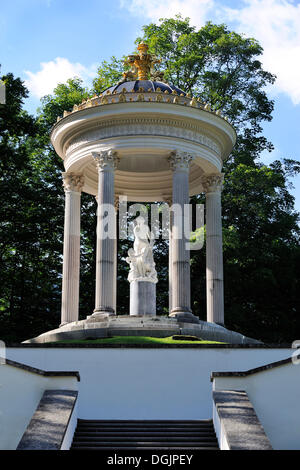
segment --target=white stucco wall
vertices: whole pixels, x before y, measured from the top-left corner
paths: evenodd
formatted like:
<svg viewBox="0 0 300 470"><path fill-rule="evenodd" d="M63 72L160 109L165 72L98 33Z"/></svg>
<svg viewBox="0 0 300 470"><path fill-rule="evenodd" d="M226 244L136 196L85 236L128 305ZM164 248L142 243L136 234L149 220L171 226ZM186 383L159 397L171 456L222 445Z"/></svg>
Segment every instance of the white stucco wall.
<svg viewBox="0 0 300 470"><path fill-rule="evenodd" d="M77 424L78 412L78 403L76 400L76 403L73 409L71 417L69 421L63 441L61 446L61 450L69 450L71 446L73 438L74 433L76 429Z"/></svg>
<svg viewBox="0 0 300 470"><path fill-rule="evenodd" d="M291 363L270 369L245 377L219 377L214 380L214 390L244 390L246 391L258 417L270 441L273 448L279 450L300 450L300 365L295 365Z"/></svg>
<svg viewBox="0 0 300 470"><path fill-rule="evenodd" d="M222 424L214 402L213 403L213 420L215 432L218 440L219 446L221 450L229 450L229 445L224 431L224 427Z"/></svg>
<svg viewBox="0 0 300 470"><path fill-rule="evenodd" d="M7 348L7 358L46 370L79 370L81 379L78 385L78 417L85 419L211 419L213 410L212 399L212 387L210 376L212 371L233 371L246 370L289 357L292 350L286 349L185 349L107 348Z"/></svg>
<svg viewBox="0 0 300 470"><path fill-rule="evenodd" d="M54 389L77 389L77 381L76 377L46 377L39 375L5 364L0 364L0 450L15 450L33 415L45 390Z"/></svg>

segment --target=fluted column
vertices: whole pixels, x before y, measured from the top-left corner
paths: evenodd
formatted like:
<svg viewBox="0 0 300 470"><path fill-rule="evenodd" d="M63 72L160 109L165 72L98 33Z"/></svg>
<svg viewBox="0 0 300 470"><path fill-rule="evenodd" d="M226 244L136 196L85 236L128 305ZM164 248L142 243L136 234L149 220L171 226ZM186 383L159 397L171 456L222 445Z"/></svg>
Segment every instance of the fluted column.
<svg viewBox="0 0 300 470"><path fill-rule="evenodd" d="M221 202L221 192L223 180L223 174L219 173L204 175L202 178L203 187L206 194L206 278L207 300L207 321L219 324L224 326L224 299L223 276L223 260L222 237Z"/></svg>
<svg viewBox="0 0 300 470"><path fill-rule="evenodd" d="M170 216L171 230L171 281L172 303L172 309L170 313L171 316L177 316L181 314L191 314L190 299L190 253L186 246L189 239L186 237L184 228L185 226L184 219L188 216L189 212L184 210L185 204L189 204L189 165L193 157L190 153L185 152L173 151L168 159L173 172L172 203L172 208Z"/></svg>
<svg viewBox="0 0 300 470"><path fill-rule="evenodd" d="M115 211L116 223L116 236L114 242L114 277L113 290L114 288L113 295L113 307L116 314L117 312L117 255L118 257L117 249L118 245L117 234L117 216L119 208L119 196L115 195L114 200Z"/></svg>
<svg viewBox="0 0 300 470"><path fill-rule="evenodd" d="M80 210L81 190L84 183L84 178L81 174L64 172L62 173L63 179L63 184L65 192L65 209L64 232L63 265L62 294L61 317L61 326L70 322L78 321L79 299L79 286L80 264Z"/></svg>
<svg viewBox="0 0 300 470"><path fill-rule="evenodd" d="M99 314L115 315L114 302L114 250L116 234L114 199L114 173L118 160L116 152L112 150L105 150L92 154L97 166L98 172L98 188L97 235L96 258L96 278L95 309L92 315Z"/></svg>
<svg viewBox="0 0 300 470"><path fill-rule="evenodd" d="M171 196L164 199L167 204L168 204L169 208L169 261L168 265L169 281L169 312L173 311L172 310L172 273L173 269L172 268L173 264L172 259L172 233L171 228L172 222L172 210L171 212L172 204L172 196Z"/></svg>

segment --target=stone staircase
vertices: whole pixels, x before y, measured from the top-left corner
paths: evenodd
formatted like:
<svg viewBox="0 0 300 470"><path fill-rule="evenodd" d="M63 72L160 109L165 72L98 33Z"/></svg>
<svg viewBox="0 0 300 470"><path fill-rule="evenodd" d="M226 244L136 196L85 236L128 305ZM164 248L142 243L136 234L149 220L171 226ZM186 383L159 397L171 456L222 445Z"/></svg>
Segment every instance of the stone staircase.
<svg viewBox="0 0 300 470"><path fill-rule="evenodd" d="M218 442L215 433L212 420L130 420L87 420L79 419L76 430L74 434L71 450L112 450L116 451L127 450L150 450L175 451L182 450L187 451L210 450L219 450Z"/></svg>

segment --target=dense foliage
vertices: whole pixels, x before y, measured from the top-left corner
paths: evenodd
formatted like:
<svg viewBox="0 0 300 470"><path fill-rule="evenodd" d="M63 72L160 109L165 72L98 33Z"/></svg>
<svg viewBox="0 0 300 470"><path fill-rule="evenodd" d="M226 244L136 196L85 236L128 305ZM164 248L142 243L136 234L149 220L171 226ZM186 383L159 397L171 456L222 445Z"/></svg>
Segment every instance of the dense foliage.
<svg viewBox="0 0 300 470"><path fill-rule="evenodd" d="M299 216L294 210L294 200L289 191L289 177L299 170L299 162L283 158L266 167L259 159L263 151L271 151L273 147L262 134L262 122L272 120L273 102L266 94L266 86L274 83L275 77L263 70L259 57L263 50L256 40L232 32L224 25L207 24L198 30L190 25L189 20L178 17L145 26L143 38L149 45L151 52L162 58L160 69L165 71L165 79L205 101L210 102L214 109L221 108L235 126L238 137L234 150L224 165L225 183L222 195L225 291L225 321L227 327L269 342L286 342L298 338L300 333L299 302L300 277ZM71 79L65 84L58 85L53 94L43 98L37 117L29 116L22 108L27 92L21 81L10 74L3 78L7 84L7 104L0 107L1 193L1 221L0 232L1 274L0 317L1 339L19 341L59 325L64 199L60 173L64 168L49 142L49 132L57 117L86 98L121 79L122 60L113 57L110 62L105 61L100 65L91 90L87 90L79 79ZM96 211L95 198L82 194L82 234L80 316L84 317L92 312L94 305ZM192 281L192 307L195 314L205 320L205 248L192 252L191 263ZM167 255L167 244L162 240L157 244L155 257L160 279L158 286L158 311L165 314L168 302ZM118 299L118 313L128 313L128 299L127 266L123 259L130 242L121 240L119 244ZM193 197L193 202L204 202L204 195Z"/></svg>

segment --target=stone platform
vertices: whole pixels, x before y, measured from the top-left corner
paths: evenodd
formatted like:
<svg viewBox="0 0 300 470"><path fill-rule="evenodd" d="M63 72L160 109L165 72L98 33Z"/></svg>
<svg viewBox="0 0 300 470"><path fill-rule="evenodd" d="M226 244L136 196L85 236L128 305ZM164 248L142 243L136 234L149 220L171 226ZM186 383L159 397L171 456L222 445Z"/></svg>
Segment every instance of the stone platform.
<svg viewBox="0 0 300 470"><path fill-rule="evenodd" d="M67 340L78 340L104 338L115 336L141 336L164 337L175 335L191 335L196 336L204 340L225 342L231 344L259 344L261 342L225 328L217 324L201 321L195 316L192 323L187 318L181 317L177 318L165 316L113 316L102 314L103 315L91 316L84 320L69 323L56 329L49 331L29 340L24 341L24 343L46 343Z"/></svg>

